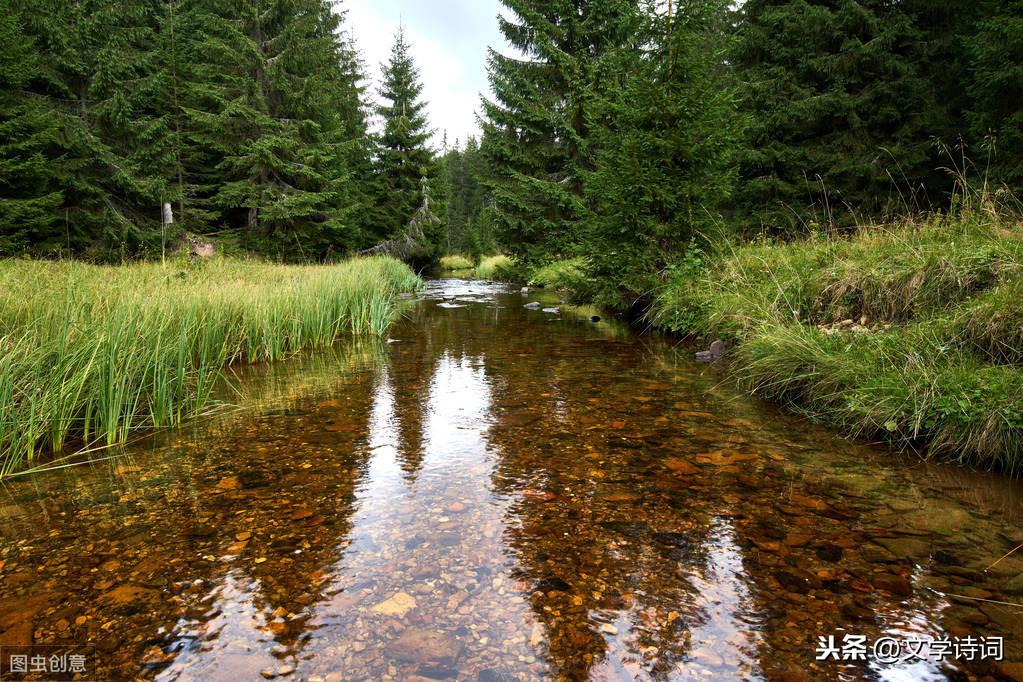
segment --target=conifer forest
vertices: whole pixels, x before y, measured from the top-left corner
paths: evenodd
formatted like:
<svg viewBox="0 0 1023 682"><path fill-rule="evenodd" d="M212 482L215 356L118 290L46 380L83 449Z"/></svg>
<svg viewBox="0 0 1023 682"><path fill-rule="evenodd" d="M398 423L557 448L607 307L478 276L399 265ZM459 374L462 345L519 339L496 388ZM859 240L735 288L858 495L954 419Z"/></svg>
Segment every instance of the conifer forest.
<svg viewBox="0 0 1023 682"><path fill-rule="evenodd" d="M1023 681L1023 0L0 0L0 680L615 682L751 681L766 682Z"/></svg>

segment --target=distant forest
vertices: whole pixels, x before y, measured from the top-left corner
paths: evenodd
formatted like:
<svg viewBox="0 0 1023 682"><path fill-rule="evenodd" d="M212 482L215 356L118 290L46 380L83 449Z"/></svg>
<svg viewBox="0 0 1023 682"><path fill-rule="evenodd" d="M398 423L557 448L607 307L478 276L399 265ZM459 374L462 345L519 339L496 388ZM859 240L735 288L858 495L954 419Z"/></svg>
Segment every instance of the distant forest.
<svg viewBox="0 0 1023 682"><path fill-rule="evenodd" d="M948 208L956 182L984 182L1007 191L1023 187L1023 0L749 0L737 8L727 0L503 0L508 18L495 18L513 50L492 50L488 62L492 89L480 102L482 137L430 146L436 121L427 121L420 77L405 36L398 34L381 84L370 84L340 4L312 0L0 0L0 254L116 260L151 257L186 234L214 236L222 248L287 261L321 261L342 257L398 235L424 204L424 190L439 221L430 223L422 256L503 251L527 261L582 256L617 289L640 291L692 241L725 232L787 236ZM174 224L162 225L165 203L173 208Z"/></svg>

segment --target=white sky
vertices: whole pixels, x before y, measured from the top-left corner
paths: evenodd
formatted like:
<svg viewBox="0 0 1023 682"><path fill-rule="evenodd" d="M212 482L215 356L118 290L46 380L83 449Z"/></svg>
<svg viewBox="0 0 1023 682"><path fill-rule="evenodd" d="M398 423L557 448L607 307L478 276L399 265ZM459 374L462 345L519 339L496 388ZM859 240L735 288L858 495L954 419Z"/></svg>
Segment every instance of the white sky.
<svg viewBox="0 0 1023 682"><path fill-rule="evenodd" d="M353 31L369 73L371 87L368 94L375 99L380 80L380 65L387 60L398 25L403 23L423 82L431 128L435 131L435 146L439 148L445 129L452 146L456 139L463 141L470 135L480 135L476 120L481 94L489 91L486 70L487 47L492 46L505 53L510 52L498 29L497 18L502 6L498 0L344 0L338 4L348 13L347 27Z"/></svg>

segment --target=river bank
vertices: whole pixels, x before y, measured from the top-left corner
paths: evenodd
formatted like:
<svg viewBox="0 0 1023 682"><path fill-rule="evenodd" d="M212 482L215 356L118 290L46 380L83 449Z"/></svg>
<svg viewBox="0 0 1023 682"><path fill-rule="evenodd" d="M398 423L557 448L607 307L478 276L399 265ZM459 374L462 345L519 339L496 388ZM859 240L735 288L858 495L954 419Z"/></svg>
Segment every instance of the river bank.
<svg viewBox="0 0 1023 682"><path fill-rule="evenodd" d="M335 266L280 266L260 262L224 259L103 267L74 262L0 261L0 478L37 465L61 453L122 443L137 430L174 426L210 407L210 391L228 365L244 362L275 361L303 348L324 348L342 336L381 335L398 313L398 293L415 290L422 282L407 266L388 258L351 260Z"/></svg>
<svg viewBox="0 0 1023 682"><path fill-rule="evenodd" d="M1023 233L1019 225L980 214L961 220L937 219L923 223L859 230L852 238L741 246L709 259L700 277L673 276L650 311L654 323L677 333L724 339L731 348L729 370L748 391L778 401L815 420L826 422L853 436L860 436L963 464L1018 473L1023 463Z"/></svg>
<svg viewBox="0 0 1023 682"><path fill-rule="evenodd" d="M725 369L748 392L776 401L803 416L831 425L846 435L886 443L895 448L976 467L1018 474L1023 465L1023 228L1018 221L980 210L956 218L942 217L896 225L862 228L851 236L819 237L793 242L732 243L701 249L691 248L682 261L666 271L664 285L653 294L642 322L706 345L720 338L729 348ZM521 282L561 289L576 300L588 300L592 288L586 260L572 259L517 273Z"/></svg>

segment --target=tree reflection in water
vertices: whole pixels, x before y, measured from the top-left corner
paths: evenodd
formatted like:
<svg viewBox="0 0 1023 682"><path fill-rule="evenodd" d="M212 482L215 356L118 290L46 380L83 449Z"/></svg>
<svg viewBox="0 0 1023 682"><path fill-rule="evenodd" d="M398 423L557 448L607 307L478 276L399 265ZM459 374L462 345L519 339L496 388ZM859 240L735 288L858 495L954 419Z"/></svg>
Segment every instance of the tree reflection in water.
<svg viewBox="0 0 1023 682"><path fill-rule="evenodd" d="M110 679L232 680L279 676L310 680L391 679L526 680L847 679L944 678L964 671L930 662L884 668L872 662L816 663L816 637L847 631L868 636L1005 636L1008 660L1023 660L1023 616L991 601L1016 601L1009 584L1023 569L1017 556L983 571L1019 542L1020 484L940 466L908 466L891 453L851 444L736 395L713 369L693 366L663 341L602 322L522 310L523 296L484 284L435 283L386 340L239 372L235 400L245 408L134 445L118 461L56 472L8 486L0 500L0 644L86 642L97 646ZM973 662L972 675L1005 673L988 662ZM438 306L452 296L462 308Z"/></svg>

